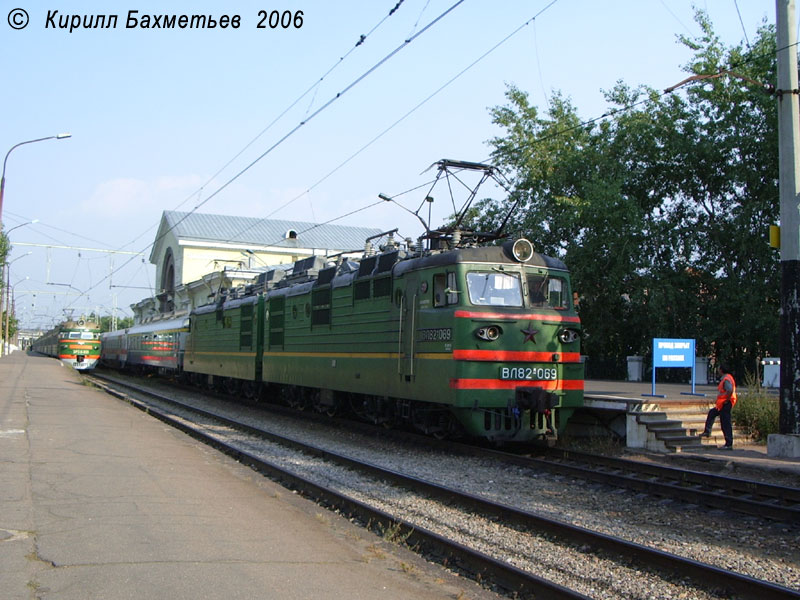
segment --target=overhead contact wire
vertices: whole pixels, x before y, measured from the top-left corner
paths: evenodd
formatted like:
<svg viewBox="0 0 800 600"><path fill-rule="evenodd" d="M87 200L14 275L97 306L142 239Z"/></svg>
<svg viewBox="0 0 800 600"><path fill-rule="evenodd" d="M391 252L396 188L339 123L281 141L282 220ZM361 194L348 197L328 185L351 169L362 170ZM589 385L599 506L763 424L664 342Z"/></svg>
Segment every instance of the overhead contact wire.
<svg viewBox="0 0 800 600"><path fill-rule="evenodd" d="M226 169L305 97L315 88L319 86L334 70L342 64L356 48L360 47L377 29L397 11L404 0L399 0L395 6L375 25L365 34L361 34L357 42L342 56L320 77L289 105L223 166L219 169L202 185L188 196L175 207L176 210L200 192L220 174ZM154 227L151 227L136 238L122 247L128 246L143 236Z"/></svg>
<svg viewBox="0 0 800 600"><path fill-rule="evenodd" d="M306 119L302 121L258 157L237 173L204 200L187 213L173 225L161 234L158 239L144 248L141 253L154 245L198 209L220 193L270 153L292 135L362 81L399 52L431 28L466 0L459 0L422 29L408 39L360 76L313 113ZM83 293L86 294L112 275L108 275ZM119 267L120 269L130 263L134 258L130 258L124 264Z"/></svg>
<svg viewBox="0 0 800 600"><path fill-rule="evenodd" d="M238 236L267 219L271 216L287 207L310 192L342 168L410 116L504 44L555 4L559 0L552 0L549 4L505 37L464 68L385 129L352 154L346 159L304 191L275 209L264 217L236 234ZM418 189L414 187L411 191ZM421 187L429 184L425 183ZM402 208L407 209L398 204Z"/></svg>
<svg viewBox="0 0 800 600"><path fill-rule="evenodd" d="M407 40L364 74L329 101L285 136L206 199L165 232L165 235L213 197L232 183L296 131L391 57L445 16L465 0L460 0L419 32ZM405 119L489 54L555 4L559 0L553 0L533 17L527 21L498 43L406 114L312 186L309 191L333 174L390 130ZM537 139L532 143L535 145L632 109L646 103L649 99L643 99L631 104L608 111L597 117L582 122L574 126L557 131ZM416 214L393 199L424 187L430 184L427 182L390 197L391 201L404 210ZM294 202L308 192L305 192L275 210L270 215ZM757 56L741 62L737 67L761 58ZM240 232L239 236L265 219L261 219ZM800 42L775 50L779 52L797 46ZM673 92L674 88L660 92L659 97ZM156 243L154 242L141 251L141 253ZM359 209L364 210L381 202ZM126 266L132 258L118 268Z"/></svg>

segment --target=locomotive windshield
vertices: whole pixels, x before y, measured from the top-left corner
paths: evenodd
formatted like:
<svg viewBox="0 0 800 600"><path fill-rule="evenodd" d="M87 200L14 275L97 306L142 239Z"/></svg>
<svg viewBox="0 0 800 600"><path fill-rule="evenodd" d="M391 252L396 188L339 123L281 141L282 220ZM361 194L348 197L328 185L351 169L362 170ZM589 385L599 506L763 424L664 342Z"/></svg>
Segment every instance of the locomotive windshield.
<svg viewBox="0 0 800 600"><path fill-rule="evenodd" d="M99 334L90 332L71 331L64 335L60 336L65 339L75 339L90 340L99 339Z"/></svg>
<svg viewBox="0 0 800 600"><path fill-rule="evenodd" d="M519 274L509 274L497 272L469 272L467 276L467 286L470 300L473 305L506 306L521 307L523 303L522 289Z"/></svg>
<svg viewBox="0 0 800 600"><path fill-rule="evenodd" d="M523 307L523 287L521 283L520 274L495 271L490 272L473 272L467 273L467 287L470 301L473 305ZM569 287L567 281L562 277L554 276L545 272L529 272L525 273L527 287L526 292L528 299L527 305L534 308L549 308L559 310L567 310L569 306Z"/></svg>

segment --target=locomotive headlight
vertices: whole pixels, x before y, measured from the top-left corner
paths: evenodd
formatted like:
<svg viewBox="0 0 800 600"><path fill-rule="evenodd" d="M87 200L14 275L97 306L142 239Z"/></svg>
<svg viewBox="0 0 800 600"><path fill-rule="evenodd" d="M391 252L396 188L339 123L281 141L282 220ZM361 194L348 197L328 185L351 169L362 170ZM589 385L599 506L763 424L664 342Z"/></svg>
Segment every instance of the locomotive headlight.
<svg viewBox="0 0 800 600"><path fill-rule="evenodd" d="M506 255L515 261L522 263L528 262L534 256L534 249L532 243L526 239L522 238L512 241L508 241L503 244L503 248Z"/></svg>
<svg viewBox="0 0 800 600"><path fill-rule="evenodd" d="M487 341L494 341L498 339L502 333L502 329L500 327L493 325L479 328L475 333L478 338Z"/></svg>
<svg viewBox="0 0 800 600"><path fill-rule="evenodd" d="M579 334L576 330L572 329L562 329L558 335L559 339L562 343L567 344L574 342L579 339Z"/></svg>
<svg viewBox="0 0 800 600"><path fill-rule="evenodd" d="M533 255L534 251L531 242L524 238L520 238L513 243L512 252L515 259L520 262L527 262Z"/></svg>

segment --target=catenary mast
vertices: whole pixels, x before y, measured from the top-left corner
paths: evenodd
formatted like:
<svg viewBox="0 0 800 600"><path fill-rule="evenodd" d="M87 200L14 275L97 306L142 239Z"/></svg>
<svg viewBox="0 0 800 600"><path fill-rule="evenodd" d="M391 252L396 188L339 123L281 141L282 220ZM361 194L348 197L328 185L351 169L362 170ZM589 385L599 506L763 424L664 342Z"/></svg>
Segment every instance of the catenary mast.
<svg viewBox="0 0 800 600"><path fill-rule="evenodd" d="M800 131L798 115L798 88L795 4L794 0L776 0L777 48L777 81L779 148L779 182L781 241L781 301L780 344L781 362L780 385L780 415L779 428L781 434L800 434L800 194L798 188L798 174L800 170Z"/></svg>

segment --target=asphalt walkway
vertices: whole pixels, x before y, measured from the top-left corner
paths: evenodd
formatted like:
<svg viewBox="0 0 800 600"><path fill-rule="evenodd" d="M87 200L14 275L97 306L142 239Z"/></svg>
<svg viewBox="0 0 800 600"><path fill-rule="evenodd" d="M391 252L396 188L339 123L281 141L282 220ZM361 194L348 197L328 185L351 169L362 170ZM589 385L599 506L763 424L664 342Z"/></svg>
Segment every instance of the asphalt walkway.
<svg viewBox="0 0 800 600"><path fill-rule="evenodd" d="M62 600L167 598L171 600L276 598L281 599L393 599L494 598L492 594L454 576L316 506L210 448L82 382L77 374L54 359L16 352L0 360L0 596L5 600L57 599Z"/></svg>

